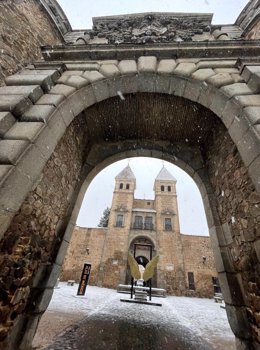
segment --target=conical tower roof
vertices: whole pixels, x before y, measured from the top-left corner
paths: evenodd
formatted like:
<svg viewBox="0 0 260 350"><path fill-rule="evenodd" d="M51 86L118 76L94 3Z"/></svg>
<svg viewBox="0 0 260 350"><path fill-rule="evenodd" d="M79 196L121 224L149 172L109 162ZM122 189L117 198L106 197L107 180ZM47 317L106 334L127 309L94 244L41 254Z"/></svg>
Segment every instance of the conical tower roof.
<svg viewBox="0 0 260 350"><path fill-rule="evenodd" d="M177 182L177 181L171 173L163 166L156 178L155 181L172 181Z"/></svg>
<svg viewBox="0 0 260 350"><path fill-rule="evenodd" d="M127 165L116 177L117 180L134 180L136 179L133 172L132 171L129 165Z"/></svg>

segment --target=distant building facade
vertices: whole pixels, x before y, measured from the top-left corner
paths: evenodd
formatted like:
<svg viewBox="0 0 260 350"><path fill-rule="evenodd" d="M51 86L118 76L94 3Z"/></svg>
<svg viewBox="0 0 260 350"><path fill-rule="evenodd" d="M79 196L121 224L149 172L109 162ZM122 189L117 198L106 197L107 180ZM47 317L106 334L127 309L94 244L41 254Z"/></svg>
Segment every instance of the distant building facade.
<svg viewBox="0 0 260 350"><path fill-rule="evenodd" d="M87 228L75 227L63 268L61 279L80 279L83 264L88 261L92 266L90 284L110 288L115 288L120 284L130 284L130 276L127 261L127 255L129 251L133 254L135 246L135 254L137 262L145 266L150 259L150 246L152 251L152 257L159 255L159 261L153 281L153 287L165 288L169 294L208 297L213 296L217 275L214 265L213 254L209 237L201 236L184 235L180 233L176 186L176 180L164 166L154 181L155 200L133 198L136 187L136 179L131 169L128 165L115 179L115 186L109 220L107 228Z"/></svg>

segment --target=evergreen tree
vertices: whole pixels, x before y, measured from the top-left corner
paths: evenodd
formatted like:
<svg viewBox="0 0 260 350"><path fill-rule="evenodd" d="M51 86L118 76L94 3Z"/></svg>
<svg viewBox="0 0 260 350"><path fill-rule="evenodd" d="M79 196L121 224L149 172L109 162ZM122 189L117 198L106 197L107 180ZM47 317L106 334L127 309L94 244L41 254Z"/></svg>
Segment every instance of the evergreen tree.
<svg viewBox="0 0 260 350"><path fill-rule="evenodd" d="M98 227L107 227L108 225L109 217L110 213L110 209L108 206L103 212L102 216L98 225Z"/></svg>

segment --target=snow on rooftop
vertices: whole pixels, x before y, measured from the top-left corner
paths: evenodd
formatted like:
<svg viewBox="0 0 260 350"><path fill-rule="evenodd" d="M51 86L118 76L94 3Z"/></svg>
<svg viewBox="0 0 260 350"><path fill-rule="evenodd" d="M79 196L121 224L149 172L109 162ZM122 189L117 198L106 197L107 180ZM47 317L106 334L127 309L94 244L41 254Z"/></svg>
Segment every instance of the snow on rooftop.
<svg viewBox="0 0 260 350"><path fill-rule="evenodd" d="M156 178L155 180L169 181L173 181L177 182L177 181L171 173L163 166Z"/></svg>
<svg viewBox="0 0 260 350"><path fill-rule="evenodd" d="M126 180L134 180L136 179L134 173L133 174L132 170L128 164L116 177L116 179L121 180L119 179Z"/></svg>

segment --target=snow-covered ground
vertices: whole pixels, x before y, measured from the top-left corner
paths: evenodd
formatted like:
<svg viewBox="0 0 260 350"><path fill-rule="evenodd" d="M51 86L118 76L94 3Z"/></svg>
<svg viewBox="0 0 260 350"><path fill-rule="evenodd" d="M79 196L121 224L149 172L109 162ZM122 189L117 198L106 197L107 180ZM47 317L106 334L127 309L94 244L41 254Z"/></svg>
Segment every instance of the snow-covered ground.
<svg viewBox="0 0 260 350"><path fill-rule="evenodd" d="M189 336L194 344L196 337L205 340L205 343L211 344L212 349L226 349L230 350L235 349L234 342L234 336L229 326L226 315L226 311L211 299L205 299L182 297L153 298L154 301L162 303L162 307L136 304L132 304L120 302L120 298L128 298L129 294L119 294L114 290L89 286L87 287L85 297L80 297L76 296L78 285L68 286L64 283L60 283L59 288L55 289L53 297L39 327L38 334L36 335L34 345L36 346L49 344L52 338L61 332L62 328L62 322L64 322L64 328L78 320L85 318L90 319L101 317L101 318L108 319L110 323L121 321L132 323L141 321L144 325L156 325L157 329L167 330L168 334L173 334L175 328L181 334L180 330L185 330L183 336ZM59 317L59 326L56 333L54 329L57 322L57 317ZM42 338L48 334L47 341ZM66 316L71 321L66 323Z"/></svg>

